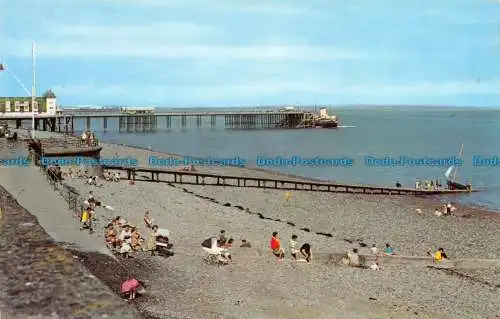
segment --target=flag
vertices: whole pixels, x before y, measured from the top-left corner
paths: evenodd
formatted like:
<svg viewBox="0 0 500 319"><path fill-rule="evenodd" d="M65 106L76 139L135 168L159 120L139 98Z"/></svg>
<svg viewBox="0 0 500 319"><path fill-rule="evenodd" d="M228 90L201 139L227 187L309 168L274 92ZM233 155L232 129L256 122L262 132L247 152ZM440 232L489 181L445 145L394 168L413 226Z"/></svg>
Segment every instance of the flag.
<svg viewBox="0 0 500 319"><path fill-rule="evenodd" d="M0 65L0 71L4 71L4 69L5 69L3 64L1 62Z"/></svg>

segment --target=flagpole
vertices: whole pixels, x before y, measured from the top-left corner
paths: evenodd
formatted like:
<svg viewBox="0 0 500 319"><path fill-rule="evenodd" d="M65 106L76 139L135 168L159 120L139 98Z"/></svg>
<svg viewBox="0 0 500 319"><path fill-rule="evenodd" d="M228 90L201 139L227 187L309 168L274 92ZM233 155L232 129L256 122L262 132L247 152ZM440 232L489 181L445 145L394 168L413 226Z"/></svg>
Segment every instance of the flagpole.
<svg viewBox="0 0 500 319"><path fill-rule="evenodd" d="M33 74L32 91L31 101L32 113L32 138L34 139L36 134L35 133L35 109L36 87L36 81L35 60L35 45L36 44L32 43L32 70Z"/></svg>

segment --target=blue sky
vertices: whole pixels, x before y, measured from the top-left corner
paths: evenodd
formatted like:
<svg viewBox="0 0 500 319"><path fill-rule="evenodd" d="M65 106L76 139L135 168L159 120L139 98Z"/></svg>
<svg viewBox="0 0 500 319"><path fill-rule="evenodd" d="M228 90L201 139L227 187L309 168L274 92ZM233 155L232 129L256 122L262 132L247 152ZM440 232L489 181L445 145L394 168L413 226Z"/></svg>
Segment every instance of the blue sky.
<svg viewBox="0 0 500 319"><path fill-rule="evenodd" d="M313 0L305 1L215 0L0 0L0 59L29 88L31 84L31 41L36 42L37 60L37 91L53 89L62 105L209 106L307 104L413 104L488 106L500 106L500 1L492 0ZM8 72L0 72L0 96L26 95L24 91Z"/></svg>

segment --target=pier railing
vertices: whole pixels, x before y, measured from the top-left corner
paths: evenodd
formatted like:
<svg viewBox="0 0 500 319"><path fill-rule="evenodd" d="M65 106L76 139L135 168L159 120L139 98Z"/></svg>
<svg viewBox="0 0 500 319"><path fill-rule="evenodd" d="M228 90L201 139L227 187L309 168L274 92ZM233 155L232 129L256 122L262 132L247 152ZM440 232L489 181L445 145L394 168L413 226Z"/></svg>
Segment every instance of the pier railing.
<svg viewBox="0 0 500 319"><path fill-rule="evenodd" d="M469 193L469 191L455 190L424 190L408 188L383 187L377 186L341 184L325 182L302 181L298 180L286 179L257 178L249 177L226 175L211 174L191 171L167 170L161 169L114 166L103 166L103 169L111 170L126 171L128 180L141 181L170 183L200 185L204 185L234 187L264 188L270 189L293 190L344 193L390 195L411 195L415 196L430 195L441 195L448 194Z"/></svg>

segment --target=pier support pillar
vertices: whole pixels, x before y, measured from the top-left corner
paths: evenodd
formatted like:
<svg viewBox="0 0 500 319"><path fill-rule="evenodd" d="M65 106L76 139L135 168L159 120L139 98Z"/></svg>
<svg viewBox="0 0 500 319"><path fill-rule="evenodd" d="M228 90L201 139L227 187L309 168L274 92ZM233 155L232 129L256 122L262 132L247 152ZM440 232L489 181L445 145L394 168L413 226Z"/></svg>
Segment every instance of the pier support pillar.
<svg viewBox="0 0 500 319"><path fill-rule="evenodd" d="M215 115L211 115L211 128L215 128L216 126L216 117Z"/></svg>
<svg viewBox="0 0 500 319"><path fill-rule="evenodd" d="M108 127L108 119L107 117L103 117L103 131L106 132Z"/></svg>
<svg viewBox="0 0 500 319"><path fill-rule="evenodd" d="M20 119L16 120L16 129L20 129L22 125L22 120L18 120Z"/></svg>
<svg viewBox="0 0 500 319"><path fill-rule="evenodd" d="M45 119L43 119L42 122L43 131L47 131L47 120Z"/></svg>
<svg viewBox="0 0 500 319"><path fill-rule="evenodd" d="M198 128L200 128L202 125L202 117L201 115L197 115L196 118L196 123Z"/></svg>
<svg viewBox="0 0 500 319"><path fill-rule="evenodd" d="M182 128L186 128L186 126L187 120L186 115L182 115L181 118L181 124Z"/></svg>
<svg viewBox="0 0 500 319"><path fill-rule="evenodd" d="M88 117L86 119L86 129L89 130L91 129L91 119L92 118Z"/></svg>

